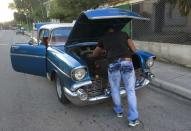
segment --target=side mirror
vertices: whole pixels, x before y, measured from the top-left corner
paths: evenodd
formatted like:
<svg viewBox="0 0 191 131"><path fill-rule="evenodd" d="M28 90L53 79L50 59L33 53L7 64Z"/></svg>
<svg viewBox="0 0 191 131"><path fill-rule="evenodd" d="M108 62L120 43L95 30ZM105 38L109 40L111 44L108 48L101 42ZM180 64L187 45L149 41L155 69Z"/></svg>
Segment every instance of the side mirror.
<svg viewBox="0 0 191 131"><path fill-rule="evenodd" d="M28 43L29 45L33 45L37 44L37 39L33 37L31 37Z"/></svg>

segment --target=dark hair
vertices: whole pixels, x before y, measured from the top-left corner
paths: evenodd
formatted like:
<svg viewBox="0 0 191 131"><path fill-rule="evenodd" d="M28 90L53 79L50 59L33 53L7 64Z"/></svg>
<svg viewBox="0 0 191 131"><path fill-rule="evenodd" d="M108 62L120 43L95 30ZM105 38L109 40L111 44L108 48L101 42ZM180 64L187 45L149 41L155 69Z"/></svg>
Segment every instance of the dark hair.
<svg viewBox="0 0 191 131"><path fill-rule="evenodd" d="M112 24L108 24L105 28L105 32L106 32L110 31L108 30L111 29L115 30L115 26Z"/></svg>

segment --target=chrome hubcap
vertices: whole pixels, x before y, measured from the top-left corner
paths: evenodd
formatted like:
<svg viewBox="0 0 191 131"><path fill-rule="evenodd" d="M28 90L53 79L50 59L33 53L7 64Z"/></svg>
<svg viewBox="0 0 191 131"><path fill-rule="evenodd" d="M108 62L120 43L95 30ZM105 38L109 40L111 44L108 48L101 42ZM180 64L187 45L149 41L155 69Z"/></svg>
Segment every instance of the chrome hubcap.
<svg viewBox="0 0 191 131"><path fill-rule="evenodd" d="M60 80L61 79L57 78L56 83L57 93L59 98L61 98L62 94L61 87Z"/></svg>

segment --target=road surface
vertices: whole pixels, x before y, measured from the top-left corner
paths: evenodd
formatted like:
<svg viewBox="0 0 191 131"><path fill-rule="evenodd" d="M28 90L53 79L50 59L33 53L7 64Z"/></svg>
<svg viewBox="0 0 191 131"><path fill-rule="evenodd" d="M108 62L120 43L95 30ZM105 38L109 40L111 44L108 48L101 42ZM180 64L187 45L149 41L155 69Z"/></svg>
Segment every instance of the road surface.
<svg viewBox="0 0 191 131"><path fill-rule="evenodd" d="M173 94L164 91L152 86L137 91L139 112L142 123L139 127L133 128L128 128L126 117L120 118L116 117L112 110L112 101L110 100L105 103L80 107L71 104L63 106L57 99L54 83L49 81L45 78L16 72L12 69L10 59L10 45L15 42L26 42L30 38L22 35L15 35L15 31L9 31L1 30L0 33L0 131L128 131L191 131L191 102ZM124 108L127 109L126 99L123 99ZM128 113L125 110L125 115Z"/></svg>

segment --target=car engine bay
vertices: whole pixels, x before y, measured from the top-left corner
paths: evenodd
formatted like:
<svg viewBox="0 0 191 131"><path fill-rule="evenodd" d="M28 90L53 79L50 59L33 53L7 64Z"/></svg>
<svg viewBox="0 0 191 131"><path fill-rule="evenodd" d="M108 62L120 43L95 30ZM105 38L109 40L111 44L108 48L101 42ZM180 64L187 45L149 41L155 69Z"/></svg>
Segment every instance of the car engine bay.
<svg viewBox="0 0 191 131"><path fill-rule="evenodd" d="M90 57L93 53L93 52L96 47L96 45L89 45L87 46L79 46L71 49L70 51L74 53L77 57L84 60L88 68L89 73L93 84L89 87L83 87L83 88L88 94L88 95L93 97L96 96L103 94L107 94L108 90L110 90L110 87L108 81L108 76L107 69L109 62L107 58L105 53L104 53L99 57ZM134 64L135 74L137 79L136 83L137 83L139 78L141 79L145 79L144 78L142 75L140 60L139 56L135 54L132 56L133 66ZM122 80L121 82L121 87L124 87ZM136 86L138 87L137 84Z"/></svg>
<svg viewBox="0 0 191 131"><path fill-rule="evenodd" d="M90 57L93 53L93 52L96 47L96 45L91 45L89 46L80 46L73 48L71 48L71 51L76 55L85 61L87 65L89 72L90 76L94 79L106 79L107 81L107 69L109 62L107 58L106 57L106 53L104 53L99 57L93 58L95 57ZM134 68L136 73L137 68L138 69L140 69L141 65L140 62L139 58L140 59L138 55L134 54L132 57Z"/></svg>

